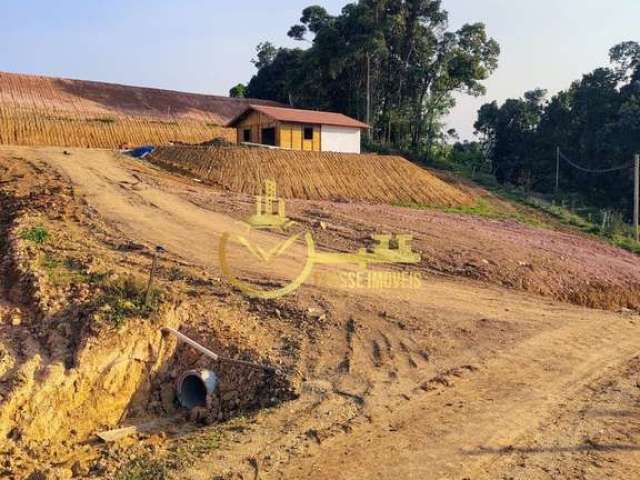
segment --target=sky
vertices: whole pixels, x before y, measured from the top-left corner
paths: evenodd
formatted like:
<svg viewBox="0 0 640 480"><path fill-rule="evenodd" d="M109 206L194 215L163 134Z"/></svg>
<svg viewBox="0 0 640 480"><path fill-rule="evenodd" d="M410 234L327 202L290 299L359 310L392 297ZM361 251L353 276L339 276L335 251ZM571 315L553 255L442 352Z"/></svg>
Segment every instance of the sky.
<svg viewBox="0 0 640 480"><path fill-rule="evenodd" d="M310 4L321 4L331 13L338 13L348 0L250 0L226 2L213 0L108 0L4 0L0 17L0 71L36 74L226 95L233 85L248 81L256 70L250 62L259 42L268 40L279 46L301 46L286 36L289 27L298 22L301 10ZM465 23L484 22L487 30L501 45L500 67L486 83L487 95L480 98L458 97L456 107L448 118L449 127L456 129L462 138L472 139L477 109L486 102L520 96L526 91L540 86L553 93L566 88L583 74L608 63L608 49L615 44L627 40L640 41L640 0L443 0L443 5L450 15L450 29L456 29Z"/></svg>

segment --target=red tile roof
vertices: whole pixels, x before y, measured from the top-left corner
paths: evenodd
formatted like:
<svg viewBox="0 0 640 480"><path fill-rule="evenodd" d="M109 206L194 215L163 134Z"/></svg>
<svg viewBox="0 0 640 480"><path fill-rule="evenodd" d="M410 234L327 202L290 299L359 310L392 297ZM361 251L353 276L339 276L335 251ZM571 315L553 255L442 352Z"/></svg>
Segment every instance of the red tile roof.
<svg viewBox="0 0 640 480"><path fill-rule="evenodd" d="M262 105L257 105L251 104L247 110L230 122L227 126L232 127L248 113L253 110L257 111L277 121L310 124L316 124L356 128L370 128L367 124L354 119L339 113L305 110L290 108L285 108Z"/></svg>

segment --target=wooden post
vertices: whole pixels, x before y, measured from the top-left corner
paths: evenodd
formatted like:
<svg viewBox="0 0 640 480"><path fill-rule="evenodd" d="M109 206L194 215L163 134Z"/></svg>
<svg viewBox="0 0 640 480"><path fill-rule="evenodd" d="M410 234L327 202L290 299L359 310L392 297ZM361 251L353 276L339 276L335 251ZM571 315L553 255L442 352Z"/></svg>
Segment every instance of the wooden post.
<svg viewBox="0 0 640 480"><path fill-rule="evenodd" d="M640 197L640 154L636 154L635 157L634 182L634 233L636 242L640 241L639 219Z"/></svg>
<svg viewBox="0 0 640 480"><path fill-rule="evenodd" d="M148 307L151 299L152 289L157 266L158 255L167 251L161 246L156 246L153 256L149 278L146 292L145 296L145 300L144 304Z"/></svg>
<svg viewBox="0 0 640 480"><path fill-rule="evenodd" d="M561 147L557 146L556 153L556 168L555 189L555 193L556 197L558 195L559 187L559 177L560 157L560 148Z"/></svg>

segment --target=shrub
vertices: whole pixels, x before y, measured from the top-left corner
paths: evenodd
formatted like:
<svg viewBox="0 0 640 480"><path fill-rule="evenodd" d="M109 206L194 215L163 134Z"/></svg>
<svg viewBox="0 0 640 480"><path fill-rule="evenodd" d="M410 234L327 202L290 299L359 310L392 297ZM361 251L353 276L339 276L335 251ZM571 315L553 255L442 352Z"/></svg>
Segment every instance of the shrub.
<svg viewBox="0 0 640 480"><path fill-rule="evenodd" d="M33 242L39 245L43 244L50 238L50 234L46 228L42 226L38 226L28 229L21 231L21 238L24 240Z"/></svg>
<svg viewBox="0 0 640 480"><path fill-rule="evenodd" d="M96 301L96 309L99 313L99 318L103 319L117 326L121 326L126 318L135 317L148 318L157 308L160 302L160 295L159 291L152 289L149 293L149 298L147 302L147 287L146 283L132 276L128 276L109 283L103 287L103 294Z"/></svg>

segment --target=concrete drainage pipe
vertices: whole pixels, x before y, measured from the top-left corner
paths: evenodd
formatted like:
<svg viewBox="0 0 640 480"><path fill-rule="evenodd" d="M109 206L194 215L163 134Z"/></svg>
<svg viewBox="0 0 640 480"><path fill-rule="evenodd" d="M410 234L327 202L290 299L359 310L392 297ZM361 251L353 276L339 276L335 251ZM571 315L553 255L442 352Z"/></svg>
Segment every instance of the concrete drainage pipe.
<svg viewBox="0 0 640 480"><path fill-rule="evenodd" d="M180 403L185 408L190 409L197 407L207 407L209 396L216 392L218 384L218 379L215 373L209 370L191 370L185 372L178 378L177 385L177 396Z"/></svg>

